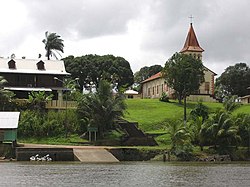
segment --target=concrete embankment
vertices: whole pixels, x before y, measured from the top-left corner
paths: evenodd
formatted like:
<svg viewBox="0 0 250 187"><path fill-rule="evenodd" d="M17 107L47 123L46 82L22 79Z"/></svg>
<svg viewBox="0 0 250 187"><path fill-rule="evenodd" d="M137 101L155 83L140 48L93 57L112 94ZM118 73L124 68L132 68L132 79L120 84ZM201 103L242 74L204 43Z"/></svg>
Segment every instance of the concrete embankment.
<svg viewBox="0 0 250 187"><path fill-rule="evenodd" d="M25 144L21 147L17 147L16 150L16 157L17 161L29 161L29 158L34 155L39 154L40 156L44 156L48 154L49 154L53 161L77 161L89 163L95 163L114 162L119 162L119 160L108 151L107 151L106 147L98 146L100 147L92 146L71 146L53 145L49 145L29 144Z"/></svg>

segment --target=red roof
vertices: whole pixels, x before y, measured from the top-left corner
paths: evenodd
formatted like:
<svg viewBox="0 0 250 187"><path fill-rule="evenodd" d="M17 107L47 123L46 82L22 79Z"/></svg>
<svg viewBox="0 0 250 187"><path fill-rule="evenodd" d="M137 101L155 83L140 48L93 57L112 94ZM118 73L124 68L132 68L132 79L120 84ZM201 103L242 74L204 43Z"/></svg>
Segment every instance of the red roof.
<svg viewBox="0 0 250 187"><path fill-rule="evenodd" d="M203 52L204 51L200 46L199 44L193 28L192 24L191 22L190 27L185 43L183 49L180 51L181 53L187 51L199 52Z"/></svg>
<svg viewBox="0 0 250 187"><path fill-rule="evenodd" d="M153 75L147 79L141 82L142 83L148 82L162 77L162 73L160 72L156 73L155 75Z"/></svg>

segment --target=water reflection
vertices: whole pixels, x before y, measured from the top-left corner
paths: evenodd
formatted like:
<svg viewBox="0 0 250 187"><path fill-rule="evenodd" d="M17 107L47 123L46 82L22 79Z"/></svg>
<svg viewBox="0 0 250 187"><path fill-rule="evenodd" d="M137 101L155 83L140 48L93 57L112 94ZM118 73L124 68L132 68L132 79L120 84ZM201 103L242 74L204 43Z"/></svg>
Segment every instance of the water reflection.
<svg viewBox="0 0 250 187"><path fill-rule="evenodd" d="M115 164L98 164L68 163L46 163L14 162L12 163L0 163L0 186L81 186L145 186L143 187L150 186L249 186L250 182L250 163L217 164L189 163L173 163L151 162L126 162Z"/></svg>

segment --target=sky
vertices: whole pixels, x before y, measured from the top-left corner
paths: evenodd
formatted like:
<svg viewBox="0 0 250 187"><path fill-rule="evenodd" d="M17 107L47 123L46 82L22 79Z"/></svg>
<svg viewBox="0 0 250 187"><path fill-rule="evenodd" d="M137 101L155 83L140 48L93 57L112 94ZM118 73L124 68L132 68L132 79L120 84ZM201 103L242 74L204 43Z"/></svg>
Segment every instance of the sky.
<svg viewBox="0 0 250 187"><path fill-rule="evenodd" d="M229 66L240 62L247 63L250 67L250 0L244 0L237 1L233 0L157 0L63 0L10 0L6 1L0 1L0 21L1 25L0 34L0 56L6 58L11 56L11 54L15 54L16 58L20 58L24 56L28 59L34 59L38 58L38 54L42 54L45 59L45 47L42 41L45 37L45 31L54 32L61 36L64 41L64 52L61 57L66 57L70 55L76 56L80 56L88 54L94 54L103 55L110 54L123 57L130 63L133 72L140 70L140 68L157 64L164 66L165 62L176 52L180 51L184 44L190 24L190 14L194 17L192 20L195 32L200 45L205 51L203 54L203 61L204 65L219 75Z"/></svg>

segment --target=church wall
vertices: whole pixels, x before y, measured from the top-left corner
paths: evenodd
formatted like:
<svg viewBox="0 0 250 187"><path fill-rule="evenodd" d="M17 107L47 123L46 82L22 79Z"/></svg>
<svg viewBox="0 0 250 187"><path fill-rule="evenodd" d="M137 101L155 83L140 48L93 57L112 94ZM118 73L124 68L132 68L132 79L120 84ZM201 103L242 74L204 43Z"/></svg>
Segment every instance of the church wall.
<svg viewBox="0 0 250 187"><path fill-rule="evenodd" d="M170 96L172 95L172 91L165 82L165 79L163 78L157 78L159 79L152 80L148 82L144 83L143 82L142 89L143 87L142 94L142 98L159 98L161 97L163 92L167 93L168 96Z"/></svg>
<svg viewBox="0 0 250 187"><path fill-rule="evenodd" d="M201 85L199 89L199 93L202 94L208 94L213 95L214 93L214 75L211 71L205 70L204 73L204 78L205 80Z"/></svg>

